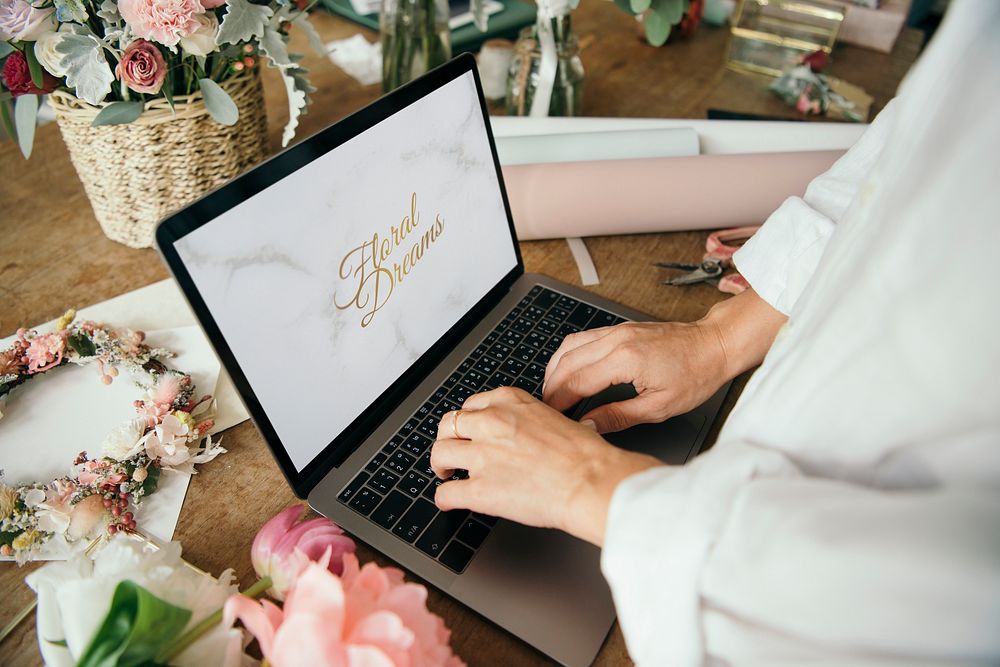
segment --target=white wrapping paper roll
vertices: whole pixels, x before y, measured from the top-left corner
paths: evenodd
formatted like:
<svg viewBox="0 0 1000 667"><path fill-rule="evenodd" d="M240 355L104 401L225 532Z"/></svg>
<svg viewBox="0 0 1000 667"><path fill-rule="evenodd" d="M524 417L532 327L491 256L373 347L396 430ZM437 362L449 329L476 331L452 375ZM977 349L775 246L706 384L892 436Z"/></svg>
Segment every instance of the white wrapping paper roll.
<svg viewBox="0 0 1000 667"><path fill-rule="evenodd" d="M693 156L699 153L698 135L692 128L664 128L660 129L632 130L609 132L589 132L520 136L510 136L496 137L498 155L502 166L541 163L557 163L578 161L631 159L637 158Z"/></svg>

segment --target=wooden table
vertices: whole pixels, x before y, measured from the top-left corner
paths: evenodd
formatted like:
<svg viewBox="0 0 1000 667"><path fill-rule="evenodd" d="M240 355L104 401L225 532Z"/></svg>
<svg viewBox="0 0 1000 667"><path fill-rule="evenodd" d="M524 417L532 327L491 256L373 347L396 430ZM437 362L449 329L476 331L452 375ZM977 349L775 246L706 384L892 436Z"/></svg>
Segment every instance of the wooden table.
<svg viewBox="0 0 1000 667"><path fill-rule="evenodd" d="M32 159L25 163L11 141L0 142L0 335L59 316L67 307L89 305L169 276L154 250L132 250L103 237L55 126L40 127ZM708 107L794 118L794 112L765 91L768 80L725 70L726 30L703 26L694 37L656 50L638 40L634 22L608 2L586 1L574 14L574 28L586 43L582 56L587 70L584 109L589 116L704 117ZM244 587L255 581L248 554L252 539L262 522L296 501L252 423L245 422L224 432L229 453L206 465L192 481L175 535L189 561L214 574L233 566ZM705 234L693 232L587 239L602 282L593 291L663 319L694 320L723 297L709 285L679 289L662 286L650 263L657 259L694 260L701 257ZM547 665L552 661L434 589L428 604L451 627L453 649L471 665ZM920 49L921 33L906 29L892 54L885 55L850 47L837 47L831 73L860 85L876 98L873 113L885 105ZM379 96L380 85L363 87L325 60L311 54L305 61L317 90L308 114L301 119L298 138L309 135ZM522 243L525 267L578 285L579 277L565 243L558 241ZM34 598L22 578L36 567L0 564L0 626ZM27 620L0 647L0 663L29 665L39 663L33 620ZM274 72L264 70L272 149L276 149L287 114L284 90ZM620 630L615 625L597 659L597 665L630 665ZM360 28L321 12L313 21L327 40L349 37ZM388 564L386 558L359 544L360 560ZM722 414L727 414L746 377L735 384ZM296 35L294 47L306 53L303 36ZM376 35L361 29L371 41Z"/></svg>

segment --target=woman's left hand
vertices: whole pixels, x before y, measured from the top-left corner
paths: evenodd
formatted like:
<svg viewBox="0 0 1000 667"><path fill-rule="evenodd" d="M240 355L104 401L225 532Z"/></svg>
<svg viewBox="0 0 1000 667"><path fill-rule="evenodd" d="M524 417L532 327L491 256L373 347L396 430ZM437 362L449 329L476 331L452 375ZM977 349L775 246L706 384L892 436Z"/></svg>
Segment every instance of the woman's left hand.
<svg viewBox="0 0 1000 667"><path fill-rule="evenodd" d="M608 509L615 487L626 477L662 463L653 457L626 451L613 446L586 425L573 421L518 388L501 388L467 398L463 410L445 414L438 425L438 438L431 451L431 464L437 476L445 480L457 469L468 470L468 479L448 481L438 487L435 500L442 511L461 508L508 519L527 525L559 529L598 545L602 544Z"/></svg>

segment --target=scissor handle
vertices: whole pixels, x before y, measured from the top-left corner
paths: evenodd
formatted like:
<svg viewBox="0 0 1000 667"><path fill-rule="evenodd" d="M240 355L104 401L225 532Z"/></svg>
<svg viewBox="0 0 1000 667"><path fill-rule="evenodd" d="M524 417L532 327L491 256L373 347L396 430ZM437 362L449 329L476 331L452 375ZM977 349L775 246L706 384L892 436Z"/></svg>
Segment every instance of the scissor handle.
<svg viewBox="0 0 1000 667"><path fill-rule="evenodd" d="M719 291L731 294L739 294L749 288L749 282L740 274L735 272L724 276L719 281L717 287Z"/></svg>
<svg viewBox="0 0 1000 667"><path fill-rule="evenodd" d="M744 241L750 238L760 227L760 225L755 225L721 230L710 234L706 242L706 256L722 259L730 259L734 253L739 250L740 245L728 245L727 242L734 241Z"/></svg>

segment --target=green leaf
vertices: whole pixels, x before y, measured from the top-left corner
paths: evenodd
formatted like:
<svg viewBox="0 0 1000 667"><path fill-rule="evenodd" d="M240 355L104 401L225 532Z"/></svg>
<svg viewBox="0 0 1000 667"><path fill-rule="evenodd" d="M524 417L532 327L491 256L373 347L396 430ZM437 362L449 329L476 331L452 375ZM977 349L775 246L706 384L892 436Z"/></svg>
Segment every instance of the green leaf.
<svg viewBox="0 0 1000 667"><path fill-rule="evenodd" d="M33 147L39 100L37 95L26 94L18 97L15 101L15 123L18 142L22 153L26 159L30 157Z"/></svg>
<svg viewBox="0 0 1000 667"><path fill-rule="evenodd" d="M172 70L168 70L161 91L172 111L176 112L175 107L173 94L174 78Z"/></svg>
<svg viewBox="0 0 1000 667"><path fill-rule="evenodd" d="M154 465L149 465L147 468L147 476L142 485L143 497L149 496L155 492L158 486L158 482L162 469Z"/></svg>
<svg viewBox="0 0 1000 667"><path fill-rule="evenodd" d="M651 12L644 17L644 27L647 40L652 46L657 47L661 46L668 40L672 25L666 21L659 13Z"/></svg>
<svg viewBox="0 0 1000 667"><path fill-rule="evenodd" d="M614 0L615 4L623 11L634 16L635 12L631 9L631 0Z"/></svg>
<svg viewBox="0 0 1000 667"><path fill-rule="evenodd" d="M182 632L192 615L191 611L173 605L157 597L147 590L131 581L126 580L119 583L114 592L111 607L89 645L77 663L78 667L136 667L155 662L158 655L165 651Z"/></svg>
<svg viewBox="0 0 1000 667"><path fill-rule="evenodd" d="M5 131L12 140L17 140L17 135L16 130L13 124L12 116L9 102L6 100L0 102L0 118L2 120Z"/></svg>
<svg viewBox="0 0 1000 667"><path fill-rule="evenodd" d="M11 545L13 541L23 531L0 531L0 546L7 546Z"/></svg>
<svg viewBox="0 0 1000 667"><path fill-rule="evenodd" d="M34 52L33 44L25 48L23 52L27 63L32 82L36 87L40 89L44 87L43 70Z"/></svg>
<svg viewBox="0 0 1000 667"><path fill-rule="evenodd" d="M96 347L90 337L80 333L76 333L68 337L67 342L71 348L75 351L82 357L90 357L96 355Z"/></svg>
<svg viewBox="0 0 1000 667"><path fill-rule="evenodd" d="M656 0L653 6L653 10L657 13L671 26L678 24L683 18L686 7L685 0Z"/></svg>
<svg viewBox="0 0 1000 667"><path fill-rule="evenodd" d="M141 101L117 101L109 104L100 111L91 123L92 127L107 125L129 124L139 118L143 111L145 104Z"/></svg>
<svg viewBox="0 0 1000 667"><path fill-rule="evenodd" d="M203 77L199 82L206 108L210 116L220 124L230 126L237 122L239 115L238 109L229 95L213 80Z"/></svg>
<svg viewBox="0 0 1000 667"><path fill-rule="evenodd" d="M639 14L645 11L649 8L651 4L651 0L630 0L630 8L633 14Z"/></svg>
<svg viewBox="0 0 1000 667"><path fill-rule="evenodd" d="M56 47L56 51L62 55L61 65L66 68L66 84L75 89L76 96L94 105L99 105L111 91L111 86L115 79L114 75L104 56L102 45L94 36L66 33Z"/></svg>
<svg viewBox="0 0 1000 667"><path fill-rule="evenodd" d="M216 42L220 44L235 44L261 37L267 20L272 16L273 12L268 6L252 4L247 0L226 0L227 12L222 20Z"/></svg>
<svg viewBox="0 0 1000 667"><path fill-rule="evenodd" d="M61 640L44 640L48 643L57 646L68 648L68 644L67 640L63 639Z"/></svg>
<svg viewBox="0 0 1000 667"><path fill-rule="evenodd" d="M0 59L5 57L14 51L14 47L6 41L2 41L4 42L0 42Z"/></svg>

